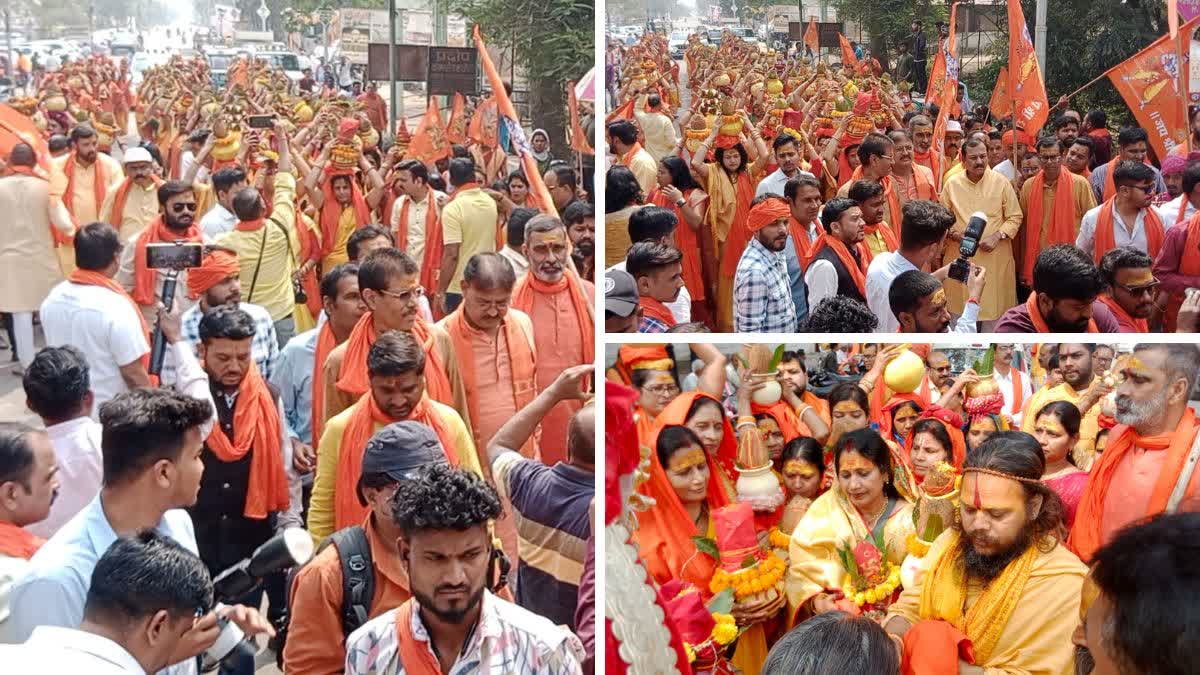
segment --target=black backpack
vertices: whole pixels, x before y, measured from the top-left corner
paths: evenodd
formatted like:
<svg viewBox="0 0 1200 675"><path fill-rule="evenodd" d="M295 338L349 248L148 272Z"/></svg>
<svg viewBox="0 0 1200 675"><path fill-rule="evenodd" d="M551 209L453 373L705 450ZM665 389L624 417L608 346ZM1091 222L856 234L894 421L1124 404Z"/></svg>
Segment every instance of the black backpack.
<svg viewBox="0 0 1200 675"><path fill-rule="evenodd" d="M343 580L341 613L342 619L343 639L347 638L357 629L368 621L375 588L375 575L369 543L364 529L360 526L353 526L336 531L321 544L318 553L330 545L336 549L340 561ZM279 668L283 669L283 654L292 610L289 606L280 620L273 646L276 650L276 657ZM294 578L299 569L295 567L289 575L288 588L290 592Z"/></svg>

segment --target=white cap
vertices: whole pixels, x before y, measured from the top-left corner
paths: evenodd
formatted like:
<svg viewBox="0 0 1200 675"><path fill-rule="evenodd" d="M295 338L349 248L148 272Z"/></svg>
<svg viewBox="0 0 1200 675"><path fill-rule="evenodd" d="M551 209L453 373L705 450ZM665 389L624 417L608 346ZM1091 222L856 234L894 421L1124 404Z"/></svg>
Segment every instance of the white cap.
<svg viewBox="0 0 1200 675"><path fill-rule="evenodd" d="M154 160L147 149L140 147L126 149L123 156L123 163L126 164L139 162L152 163Z"/></svg>
<svg viewBox="0 0 1200 675"><path fill-rule="evenodd" d="M948 120L946 128L946 132L953 132L962 133L962 129L961 125L958 121L954 120Z"/></svg>

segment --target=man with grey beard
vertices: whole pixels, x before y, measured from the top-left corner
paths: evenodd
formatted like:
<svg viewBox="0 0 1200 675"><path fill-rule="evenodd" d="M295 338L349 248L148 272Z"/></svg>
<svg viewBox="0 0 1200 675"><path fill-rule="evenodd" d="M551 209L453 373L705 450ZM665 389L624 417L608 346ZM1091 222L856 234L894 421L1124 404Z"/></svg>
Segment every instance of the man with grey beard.
<svg viewBox="0 0 1200 675"><path fill-rule="evenodd" d="M926 563L915 584L905 587L899 599L889 607L884 625L904 654L905 672L946 672L956 664L958 674L980 675L986 672L1069 673L1075 654L1070 638L1077 625L1086 566L1061 542L1064 510L1058 495L1040 480L1045 470L1045 457L1037 440L1024 432L997 432L969 453L962 468L960 518L936 539L924 559ZM972 661L959 656L958 641L965 635L975 648Z"/></svg>
<svg viewBox="0 0 1200 675"><path fill-rule="evenodd" d="M1194 471L1200 452L1197 436L1200 420L1187 403L1196 384L1200 347L1186 344L1138 344L1121 373L1124 379L1116 390L1115 418L1118 424L1110 433L1105 450L1091 470L1091 475L1080 502L1069 541L1070 547L1086 562L1121 529L1146 517L1177 510L1181 502L1200 497L1200 473Z"/></svg>

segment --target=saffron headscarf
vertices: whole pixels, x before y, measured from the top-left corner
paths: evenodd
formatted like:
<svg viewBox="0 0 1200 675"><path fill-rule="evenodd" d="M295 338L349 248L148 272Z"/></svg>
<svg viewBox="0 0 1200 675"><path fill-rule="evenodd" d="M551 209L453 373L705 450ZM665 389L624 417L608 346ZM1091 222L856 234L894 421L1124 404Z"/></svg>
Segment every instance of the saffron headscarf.
<svg viewBox="0 0 1200 675"><path fill-rule="evenodd" d="M210 289L230 277L240 275L240 263L235 253L222 249L213 249L204 256L202 266L188 270L187 285L187 294L190 299L195 300Z"/></svg>
<svg viewBox="0 0 1200 675"><path fill-rule="evenodd" d="M767 226L781 219L789 217L791 212L788 203L782 198L773 197L763 201L751 208L746 226L751 233L757 232Z"/></svg>

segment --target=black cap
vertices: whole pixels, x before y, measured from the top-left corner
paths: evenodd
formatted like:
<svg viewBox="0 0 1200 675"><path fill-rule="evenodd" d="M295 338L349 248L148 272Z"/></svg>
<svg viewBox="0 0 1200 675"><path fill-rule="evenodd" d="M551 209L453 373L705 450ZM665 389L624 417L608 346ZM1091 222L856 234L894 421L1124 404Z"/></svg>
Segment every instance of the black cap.
<svg viewBox="0 0 1200 675"><path fill-rule="evenodd" d="M414 479L422 469L431 464L448 462L445 451L436 433L429 426L409 420L389 424L375 433L367 443L363 456L360 475L385 474L397 481ZM365 505L366 501L360 490L358 495L360 502Z"/></svg>
<svg viewBox="0 0 1200 675"><path fill-rule="evenodd" d="M634 278L628 272L621 270L608 270L605 275L605 310L621 317L629 317L639 305L639 295Z"/></svg>

